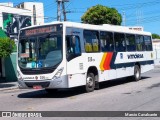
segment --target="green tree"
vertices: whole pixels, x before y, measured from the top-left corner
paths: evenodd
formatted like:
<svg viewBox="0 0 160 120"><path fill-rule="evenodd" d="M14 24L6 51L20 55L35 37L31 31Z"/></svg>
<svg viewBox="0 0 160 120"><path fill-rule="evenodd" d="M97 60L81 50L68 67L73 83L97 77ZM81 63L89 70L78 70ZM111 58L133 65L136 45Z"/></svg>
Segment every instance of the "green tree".
<svg viewBox="0 0 160 120"><path fill-rule="evenodd" d="M153 39L160 39L160 35L153 33L152 36Z"/></svg>
<svg viewBox="0 0 160 120"><path fill-rule="evenodd" d="M7 37L3 37L5 38L0 38L0 58L6 57L10 55L13 51L15 47L16 46L14 41Z"/></svg>
<svg viewBox="0 0 160 120"><path fill-rule="evenodd" d="M114 8L110 8L105 6L99 5L95 5L97 6L94 6L88 9L81 18L82 22L85 23L93 24L97 25L102 24L107 24L120 25L122 21L122 17L120 13L118 13L118 11Z"/></svg>

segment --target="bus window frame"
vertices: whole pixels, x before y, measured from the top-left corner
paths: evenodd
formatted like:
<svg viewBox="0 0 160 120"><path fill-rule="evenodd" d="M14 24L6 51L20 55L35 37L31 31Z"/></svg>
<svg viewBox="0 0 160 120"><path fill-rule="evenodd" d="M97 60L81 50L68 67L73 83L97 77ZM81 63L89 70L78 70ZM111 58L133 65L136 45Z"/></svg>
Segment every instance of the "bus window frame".
<svg viewBox="0 0 160 120"><path fill-rule="evenodd" d="M152 37L148 35L144 35L144 39L145 49L147 51L153 51L152 41ZM150 39L150 43L151 49L148 50L146 46L145 37L149 37Z"/></svg>
<svg viewBox="0 0 160 120"><path fill-rule="evenodd" d="M146 51L144 39L144 35L136 34L135 37L136 50L137 51ZM139 50L137 48L138 43L137 45L137 36L142 36L143 37L142 48L143 49Z"/></svg>
<svg viewBox="0 0 160 120"><path fill-rule="evenodd" d="M101 52L115 52L115 47L114 36L114 32L110 31L100 31L99 36L100 44L100 48ZM111 33L112 35L113 50L111 51L107 50L103 51L105 50L102 50L101 37L101 32Z"/></svg>
<svg viewBox="0 0 160 120"><path fill-rule="evenodd" d="M126 38L125 35L127 33L123 32L125 33L118 32L114 32L114 40L115 52L126 52ZM124 39L125 49L124 47L125 50L123 51L116 50L116 44L115 37L115 33L118 34L123 34L124 35Z"/></svg>
<svg viewBox="0 0 160 120"><path fill-rule="evenodd" d="M83 42L84 42L84 50L85 50L85 53L97 53L101 51L101 45L100 45L100 31L99 30L90 30L90 29L85 29L83 30ZM85 44L88 44L86 43L86 39L85 39L85 31L89 31L92 32L93 35L93 32L96 32L97 40L98 40L98 51L93 51L93 41L92 41L92 44L91 44L92 50L88 52L87 52L85 47L86 45ZM93 39L92 39L93 40ZM90 44L90 43L89 44Z"/></svg>
<svg viewBox="0 0 160 120"><path fill-rule="evenodd" d="M67 61L69 61L77 57L82 55L81 45L81 41L79 36L78 35L65 35L65 39L66 53L66 57ZM69 36L69 37L73 37L73 36L78 38L79 46L79 52L81 53L77 54L73 53L68 54L68 48L67 43L68 45L67 41L67 37ZM73 44L73 43L72 42L72 44ZM72 47L73 47L73 46L72 45Z"/></svg>
<svg viewBox="0 0 160 120"><path fill-rule="evenodd" d="M137 51L136 46L136 35L134 34L129 33L125 33L126 45L126 52L132 52ZM133 35L134 37L134 44L135 50L128 50L127 43L127 35Z"/></svg>

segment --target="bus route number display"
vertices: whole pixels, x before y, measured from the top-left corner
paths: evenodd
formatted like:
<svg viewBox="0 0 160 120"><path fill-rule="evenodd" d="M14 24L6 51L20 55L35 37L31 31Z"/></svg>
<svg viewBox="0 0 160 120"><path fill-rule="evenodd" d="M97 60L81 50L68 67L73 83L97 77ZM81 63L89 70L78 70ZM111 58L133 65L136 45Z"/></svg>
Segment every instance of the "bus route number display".
<svg viewBox="0 0 160 120"><path fill-rule="evenodd" d="M56 26L48 26L50 27L37 28L33 29L25 30L25 35L28 36L39 34L46 33L53 32L57 31Z"/></svg>

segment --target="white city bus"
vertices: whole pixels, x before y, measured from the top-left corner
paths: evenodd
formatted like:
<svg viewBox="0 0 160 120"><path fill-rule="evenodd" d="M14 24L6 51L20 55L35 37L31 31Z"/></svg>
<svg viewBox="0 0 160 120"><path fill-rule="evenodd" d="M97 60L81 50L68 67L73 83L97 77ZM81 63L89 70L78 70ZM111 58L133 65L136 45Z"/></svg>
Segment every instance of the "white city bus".
<svg viewBox="0 0 160 120"><path fill-rule="evenodd" d="M70 88L80 86L85 86L86 91L90 92L97 88L100 82L124 77L131 77L137 81L141 79L141 74L154 68L153 57L152 44L151 33L148 32L131 30L126 27L111 25L92 25L79 23L69 22L54 22L48 24L36 26L28 27L21 30L19 35L17 67L18 80L20 88L43 88L49 92L56 89L65 88Z"/></svg>

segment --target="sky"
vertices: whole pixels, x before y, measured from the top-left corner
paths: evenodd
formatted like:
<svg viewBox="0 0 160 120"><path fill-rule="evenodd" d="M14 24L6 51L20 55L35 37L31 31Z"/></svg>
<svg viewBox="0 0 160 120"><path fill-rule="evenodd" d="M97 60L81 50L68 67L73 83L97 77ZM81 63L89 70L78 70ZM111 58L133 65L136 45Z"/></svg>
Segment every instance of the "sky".
<svg viewBox="0 0 160 120"><path fill-rule="evenodd" d="M144 27L144 30L149 32L159 34L160 36L160 0L122 0L124 1L118 0L68 0L70 1L65 4L66 10L66 11L70 11L70 13L67 13L67 19L68 21L77 22L81 22L81 17L87 10L89 8L98 4L103 5L108 7L117 9L120 14L122 15L123 19L125 19L125 22L122 23L122 25L129 26L140 26ZM0 2L13 2L15 6L16 5L22 2L41 2L44 4L44 8L45 22L49 22L56 21L57 13L57 5L56 0L0 0Z"/></svg>

